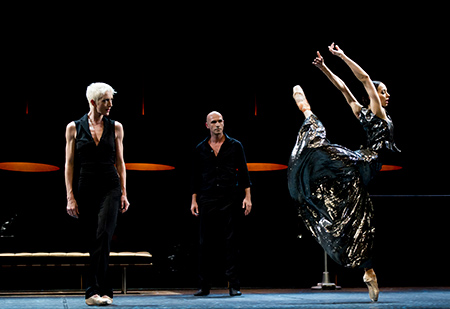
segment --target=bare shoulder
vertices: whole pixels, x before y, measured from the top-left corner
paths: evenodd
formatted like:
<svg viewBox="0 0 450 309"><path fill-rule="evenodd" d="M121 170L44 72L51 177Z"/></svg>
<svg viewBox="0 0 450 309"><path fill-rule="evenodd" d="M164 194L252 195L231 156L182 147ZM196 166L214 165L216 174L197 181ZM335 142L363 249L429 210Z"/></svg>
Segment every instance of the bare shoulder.
<svg viewBox="0 0 450 309"><path fill-rule="evenodd" d="M123 125L118 121L113 122L115 123L115 127L116 131L118 129L123 129Z"/></svg>
<svg viewBox="0 0 450 309"><path fill-rule="evenodd" d="M66 128L67 130L71 129L71 130L76 128L75 121L73 121L69 123Z"/></svg>
<svg viewBox="0 0 450 309"><path fill-rule="evenodd" d="M119 139L123 138L124 133L123 126L120 122L116 121L115 122L115 132L116 138L121 138Z"/></svg>
<svg viewBox="0 0 450 309"><path fill-rule="evenodd" d="M74 121L73 121L69 123L66 128L66 136L71 138L75 138L76 132L76 125Z"/></svg>
<svg viewBox="0 0 450 309"><path fill-rule="evenodd" d="M115 122L115 129L116 133L123 133L123 126L120 122L116 121Z"/></svg>

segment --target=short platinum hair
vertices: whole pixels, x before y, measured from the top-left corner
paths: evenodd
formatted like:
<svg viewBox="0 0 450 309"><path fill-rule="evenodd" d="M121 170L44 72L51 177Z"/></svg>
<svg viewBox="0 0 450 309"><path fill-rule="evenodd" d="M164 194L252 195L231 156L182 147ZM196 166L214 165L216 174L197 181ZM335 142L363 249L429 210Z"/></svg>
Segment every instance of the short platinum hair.
<svg viewBox="0 0 450 309"><path fill-rule="evenodd" d="M106 92L110 92L114 95L116 93L117 93L111 86L105 83L97 82L98 83L93 83L88 86L86 92L86 96L89 103L93 100L96 102L103 96L104 96Z"/></svg>

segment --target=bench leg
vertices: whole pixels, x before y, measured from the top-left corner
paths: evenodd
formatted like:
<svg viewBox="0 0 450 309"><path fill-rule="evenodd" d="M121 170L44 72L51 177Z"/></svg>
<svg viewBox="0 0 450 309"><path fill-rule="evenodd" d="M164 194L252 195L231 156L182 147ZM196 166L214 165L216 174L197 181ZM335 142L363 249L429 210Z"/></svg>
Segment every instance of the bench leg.
<svg viewBox="0 0 450 309"><path fill-rule="evenodd" d="M122 294L127 294L127 290L126 273L126 266L123 266L122 269Z"/></svg>

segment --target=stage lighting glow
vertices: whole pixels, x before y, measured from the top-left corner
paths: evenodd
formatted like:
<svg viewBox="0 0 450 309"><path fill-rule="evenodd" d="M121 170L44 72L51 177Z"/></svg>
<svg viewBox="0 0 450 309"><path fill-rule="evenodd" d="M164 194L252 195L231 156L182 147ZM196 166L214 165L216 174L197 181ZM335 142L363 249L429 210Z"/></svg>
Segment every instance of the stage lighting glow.
<svg viewBox="0 0 450 309"><path fill-rule="evenodd" d="M249 171L270 171L283 170L288 168L288 166L287 165L272 163L248 163L247 166Z"/></svg>
<svg viewBox="0 0 450 309"><path fill-rule="evenodd" d="M382 165L382 167L380 171L393 171L402 169L402 167L401 166L391 165Z"/></svg>
<svg viewBox="0 0 450 309"><path fill-rule="evenodd" d="M126 168L127 170L144 171L160 171L173 170L176 168L175 167L168 165L159 164L145 163L126 163Z"/></svg>
<svg viewBox="0 0 450 309"><path fill-rule="evenodd" d="M25 162L0 162L0 169L6 170L8 171L29 172L47 172L58 171L60 168L56 166L52 165L39 163Z"/></svg>

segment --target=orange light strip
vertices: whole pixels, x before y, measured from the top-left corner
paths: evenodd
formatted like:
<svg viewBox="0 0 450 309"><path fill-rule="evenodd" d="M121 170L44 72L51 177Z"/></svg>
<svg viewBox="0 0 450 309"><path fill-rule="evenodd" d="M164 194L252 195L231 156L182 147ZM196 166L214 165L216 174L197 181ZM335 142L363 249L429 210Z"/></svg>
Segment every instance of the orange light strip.
<svg viewBox="0 0 450 309"><path fill-rule="evenodd" d="M287 165L272 163L247 163L248 170L251 171L270 171L283 170L288 168L288 166Z"/></svg>
<svg viewBox="0 0 450 309"><path fill-rule="evenodd" d="M56 166L47 164L36 163L26 162L1 162L0 165L0 169L1 169L9 171L28 172L47 172L58 171L60 168Z"/></svg>
<svg viewBox="0 0 450 309"><path fill-rule="evenodd" d="M167 165L158 164L144 163L126 163L126 168L127 170L144 171L160 171L173 170L176 168L175 167Z"/></svg>

